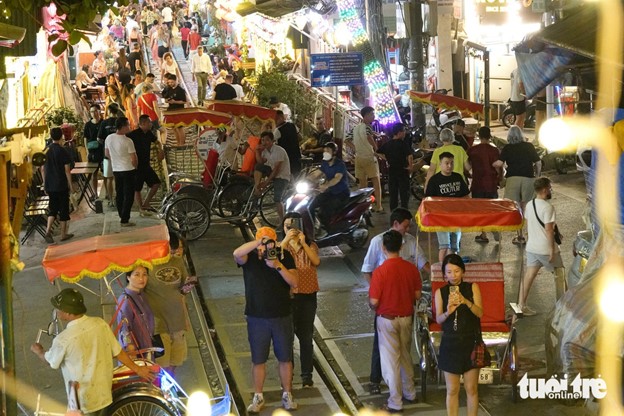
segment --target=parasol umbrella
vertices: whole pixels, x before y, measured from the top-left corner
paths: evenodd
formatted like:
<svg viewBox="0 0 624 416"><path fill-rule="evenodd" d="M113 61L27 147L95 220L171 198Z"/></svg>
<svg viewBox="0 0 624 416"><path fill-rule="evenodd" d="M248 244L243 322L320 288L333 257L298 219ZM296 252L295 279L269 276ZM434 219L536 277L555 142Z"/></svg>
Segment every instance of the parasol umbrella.
<svg viewBox="0 0 624 416"><path fill-rule="evenodd" d="M232 119L231 115L224 113L215 111L207 110L203 108L186 108L186 109L167 111L164 114L164 120L163 125L166 127L187 127L193 125L220 128L230 124Z"/></svg>
<svg viewBox="0 0 624 416"><path fill-rule="evenodd" d="M44 270L49 281L52 282L59 277L66 282L76 283L85 277L99 279L103 278L113 271L124 272L132 270L138 266L152 268L152 265L163 264L169 260L169 237L166 225L162 224L157 226L139 229L128 232L92 237L57 246L48 246L42 262Z"/></svg>
<svg viewBox="0 0 624 416"><path fill-rule="evenodd" d="M473 115L484 115L484 105L453 96L435 93L419 92L411 90L408 93L411 100L450 110L457 110L463 113L469 113Z"/></svg>
<svg viewBox="0 0 624 416"><path fill-rule="evenodd" d="M264 122L274 120L276 115L276 111L272 109L239 101L206 101L206 107L211 110L230 114L233 116L242 117L250 119L256 119Z"/></svg>
<svg viewBox="0 0 624 416"><path fill-rule="evenodd" d="M523 216L516 202L508 199L485 199L437 197L427 197L421 202L416 216L416 220L420 229L425 232L450 231L512 231L520 229L523 224Z"/></svg>

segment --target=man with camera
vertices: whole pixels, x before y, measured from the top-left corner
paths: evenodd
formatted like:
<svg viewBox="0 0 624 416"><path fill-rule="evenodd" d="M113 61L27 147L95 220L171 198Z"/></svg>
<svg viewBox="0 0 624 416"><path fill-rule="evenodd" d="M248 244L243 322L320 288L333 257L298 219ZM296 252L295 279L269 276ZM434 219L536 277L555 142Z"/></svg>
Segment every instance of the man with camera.
<svg viewBox="0 0 624 416"><path fill-rule="evenodd" d="M259 413L265 404L262 391L266 373L266 365L272 340L275 355L279 363L279 374L283 391L282 398L282 406L287 410L297 410L297 405L292 396L293 357L292 353L294 336L293 331L290 290L297 287L299 279L294 260L288 251L278 249L276 231L269 227L262 227L257 231L255 240L246 243L234 250L233 255L236 262L243 270L246 303L245 312L252 359L252 376L254 384L254 397L247 410L251 414Z"/></svg>

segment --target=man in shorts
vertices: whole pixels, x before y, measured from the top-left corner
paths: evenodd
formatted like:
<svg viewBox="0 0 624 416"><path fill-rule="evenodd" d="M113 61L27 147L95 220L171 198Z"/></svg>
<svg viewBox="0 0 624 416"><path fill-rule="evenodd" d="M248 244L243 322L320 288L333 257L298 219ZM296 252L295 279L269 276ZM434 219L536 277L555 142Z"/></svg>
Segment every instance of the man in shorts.
<svg viewBox="0 0 624 416"><path fill-rule="evenodd" d="M282 201L283 194L290 180L291 175L290 168L290 163L288 155L284 149L278 145L274 143L274 137L273 132L267 131L261 133L261 140L260 144L256 149L256 163L254 174L254 192L258 197L270 183L273 182L274 200L278 214L280 224L284 216L284 207Z"/></svg>
<svg viewBox="0 0 624 416"><path fill-rule="evenodd" d="M537 313L526 304L531 286L540 269L544 267L548 272L554 272L557 300L565 290L565 274L559 247L555 241L554 232L556 224L555 209L549 201L552 197L552 188L550 179L541 176L534 181L535 198L527 204L525 211L525 218L527 222L528 238L526 248L527 268L521 284L518 305L526 316L531 316Z"/></svg>
<svg viewBox="0 0 624 416"><path fill-rule="evenodd" d="M118 103L110 103L107 108L109 117L101 122L98 133L98 140L102 145L102 149L104 149L106 137L116 132L116 119L125 115L120 109ZM108 199L108 206L115 206L115 199L113 196L114 177L111 163L109 159L105 154L102 167L103 185L106 192L106 199Z"/></svg>
<svg viewBox="0 0 624 416"><path fill-rule="evenodd" d="M233 255L236 262L243 270L246 303L245 312L253 367L252 374L254 389L253 399L247 410L251 414L258 414L264 406L263 387L266 375L266 363L272 341L275 355L279 363L279 375L283 391L282 396L282 406L287 410L296 410L298 406L292 396L293 356L293 342L294 338L290 291L298 286L299 278L293 258L286 249L275 257L268 256L268 251L276 247L277 236L275 230L269 227L261 227L256 234L256 239L246 243L234 250Z"/></svg>
<svg viewBox="0 0 624 416"><path fill-rule="evenodd" d="M355 157L355 175L361 188L366 187L369 179L373 182L374 195L377 206L374 212L383 212L379 167L376 155L377 146L373 137L373 133L371 125L375 118L375 110L371 107L365 107L360 110L363 121L353 129L353 140L356 152Z"/></svg>
<svg viewBox="0 0 624 416"><path fill-rule="evenodd" d="M511 90L510 105L514 115L516 116L515 125L523 129L526 115L526 100L524 87L519 73L517 68L511 72Z"/></svg>
<svg viewBox="0 0 624 416"><path fill-rule="evenodd" d="M54 243L52 235L52 227L58 214L60 223L61 235L61 241L65 241L73 237L73 234L68 233L70 191L72 187L71 173L70 173L72 161L70 155L66 149L61 146L61 142L63 135L61 128L55 127L50 130L50 135L53 141L48 148L46 161L43 167L44 184L44 188L49 197L49 209L46 232L44 236L45 241L50 244Z"/></svg>
<svg viewBox="0 0 624 416"><path fill-rule="evenodd" d="M138 161L135 185L135 200L140 209L141 215L151 215L157 211L150 206L151 201L160 186L161 182L156 173L150 165L150 156L152 143L155 143L158 149L158 156L161 161L164 157L164 153L161 144L158 140L152 128L152 123L149 116L144 114L139 117L139 127L127 134L134 144ZM142 198L141 191L144 184L147 184L149 190L144 201Z"/></svg>

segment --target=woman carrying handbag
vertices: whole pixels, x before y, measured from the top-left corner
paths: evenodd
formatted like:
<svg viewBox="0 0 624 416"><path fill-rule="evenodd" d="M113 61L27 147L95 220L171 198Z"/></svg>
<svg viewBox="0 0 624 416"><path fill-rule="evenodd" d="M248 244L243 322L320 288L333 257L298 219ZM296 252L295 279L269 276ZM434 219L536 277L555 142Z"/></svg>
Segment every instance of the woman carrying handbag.
<svg viewBox="0 0 624 416"><path fill-rule="evenodd" d="M467 415L476 416L478 412L478 382L479 368L474 366L472 358L473 351L480 340L480 319L483 314L480 289L477 284L463 281L465 266L460 256L456 254L450 254L445 257L442 263L442 270L444 277L448 284L435 292L436 322L442 326L442 336L439 352L439 369L444 371L447 392L446 397L447 415L452 416L458 415L459 403L460 378L463 374L467 398Z"/></svg>

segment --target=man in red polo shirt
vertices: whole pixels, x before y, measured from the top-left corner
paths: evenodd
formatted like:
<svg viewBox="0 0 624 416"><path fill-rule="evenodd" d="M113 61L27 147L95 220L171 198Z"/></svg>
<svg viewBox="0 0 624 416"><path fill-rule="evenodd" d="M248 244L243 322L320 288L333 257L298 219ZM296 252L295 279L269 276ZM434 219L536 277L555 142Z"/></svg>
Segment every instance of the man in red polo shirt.
<svg viewBox="0 0 624 416"><path fill-rule="evenodd" d="M374 270L369 290L369 299L370 307L376 311L377 328L379 341L382 375L390 391L387 407L388 412L400 412L403 407L402 398L412 401L416 399L416 392L413 379L414 375L410 351L413 327L414 302L420 298L422 285L419 271L415 265L401 258L399 254L403 238L399 231L391 230L383 234L383 251L387 259L381 266Z"/></svg>

